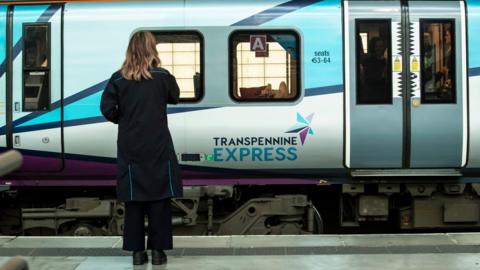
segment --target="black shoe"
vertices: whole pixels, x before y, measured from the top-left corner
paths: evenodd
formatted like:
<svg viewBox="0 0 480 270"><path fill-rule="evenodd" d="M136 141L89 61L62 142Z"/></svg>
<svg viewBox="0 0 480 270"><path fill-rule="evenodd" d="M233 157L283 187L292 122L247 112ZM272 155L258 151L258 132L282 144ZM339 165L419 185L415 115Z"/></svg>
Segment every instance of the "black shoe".
<svg viewBox="0 0 480 270"><path fill-rule="evenodd" d="M133 265L142 265L146 263L148 263L148 257L147 252L143 251L138 251L140 252L133 252Z"/></svg>
<svg viewBox="0 0 480 270"><path fill-rule="evenodd" d="M152 264L154 265L158 265L165 264L167 261L167 257L163 250L156 250L152 249Z"/></svg>

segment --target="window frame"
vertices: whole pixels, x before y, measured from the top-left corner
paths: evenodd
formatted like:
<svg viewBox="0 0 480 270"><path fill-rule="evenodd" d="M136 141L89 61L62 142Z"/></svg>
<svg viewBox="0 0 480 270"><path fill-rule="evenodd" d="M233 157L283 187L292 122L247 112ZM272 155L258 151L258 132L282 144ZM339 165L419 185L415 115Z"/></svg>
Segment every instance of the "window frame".
<svg viewBox="0 0 480 270"><path fill-rule="evenodd" d="M22 26L22 62L22 112L33 112L50 111L52 102L51 101L51 66L52 62L51 55L51 22L42 22L40 23L23 23ZM47 60L47 67L37 67L29 68L25 67L26 55L25 51L26 45L26 27L45 26L47 27ZM31 109L25 109L25 93L26 89L25 84L25 77L28 72L48 72L48 84L47 95L48 103L45 109L39 109L35 110Z"/></svg>
<svg viewBox="0 0 480 270"><path fill-rule="evenodd" d="M293 103L297 101L302 94L302 86L301 77L302 71L301 66L302 60L302 56L301 39L299 33L293 29L240 29L232 31L229 35L228 40L228 46L229 54L228 52L229 91L229 95L232 100L239 103ZM298 56L296 68L296 77L292 76L291 79L296 78L297 86L297 93L293 97L286 99L277 99L273 98L263 99L251 99L253 98L241 99L237 98L234 93L237 89L234 89L234 82L237 78L233 73L233 63L232 59L236 54L236 48L233 47L233 37L238 34L261 35L277 34L290 35L294 36L296 40L295 44L297 48L297 52Z"/></svg>
<svg viewBox="0 0 480 270"><path fill-rule="evenodd" d="M456 59L457 61L456 44L456 34L455 27L456 27L454 18L449 19L441 18L419 18L420 38L419 37L420 48L420 86L421 104L430 104L428 105L437 104L457 104L457 73L457 66ZM423 64L425 50L424 43L424 32L423 27L424 23L451 23L451 29L452 55L453 71L452 80L453 94L452 101L425 101L425 89L423 81L426 76L424 69L424 62Z"/></svg>
<svg viewBox="0 0 480 270"><path fill-rule="evenodd" d="M390 18L356 18L355 21L355 31L354 35L355 39L355 46L354 44L355 52L355 106L378 106L393 105L393 83L392 60L393 53L392 50L392 19ZM390 83L389 88L390 92L389 98L389 102L381 103L359 103L359 87L360 79L359 81L360 68L360 64L357 43L358 37L356 36L360 34L359 28L361 23L387 23L388 37L388 47L389 51L387 59L387 70L390 77ZM361 37L360 38L360 42L362 42Z"/></svg>
<svg viewBox="0 0 480 270"><path fill-rule="evenodd" d="M152 30L145 29L139 31L148 31L152 33L156 37L163 34L178 35L193 35L199 37L200 49L200 84L199 95L193 98L180 98L178 103L198 103L202 101L205 96L205 61L204 54L205 56L204 38L203 34L197 30L156 30L152 29ZM180 91L181 93L181 88ZM195 93L195 88L194 91Z"/></svg>

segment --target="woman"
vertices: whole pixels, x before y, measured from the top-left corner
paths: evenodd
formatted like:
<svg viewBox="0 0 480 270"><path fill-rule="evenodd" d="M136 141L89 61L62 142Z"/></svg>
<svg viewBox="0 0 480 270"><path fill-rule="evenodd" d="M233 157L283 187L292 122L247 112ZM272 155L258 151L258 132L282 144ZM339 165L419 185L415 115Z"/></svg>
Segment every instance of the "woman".
<svg viewBox="0 0 480 270"><path fill-rule="evenodd" d="M117 178L117 195L119 200L125 202L125 220L123 250L133 251L133 265L141 265L148 261L144 240L144 217L148 214L148 239L147 248L152 250L152 264L156 265L166 263L167 259L163 250L172 249L170 198L181 196L183 191L178 163L167 124L166 104L177 104L179 100L179 89L174 77L166 70L159 67L160 61L156 48L155 37L149 32L137 32L132 36L126 54L126 58L120 71L113 74L102 96L101 105L101 111L105 118L118 125L117 156L118 173Z"/></svg>

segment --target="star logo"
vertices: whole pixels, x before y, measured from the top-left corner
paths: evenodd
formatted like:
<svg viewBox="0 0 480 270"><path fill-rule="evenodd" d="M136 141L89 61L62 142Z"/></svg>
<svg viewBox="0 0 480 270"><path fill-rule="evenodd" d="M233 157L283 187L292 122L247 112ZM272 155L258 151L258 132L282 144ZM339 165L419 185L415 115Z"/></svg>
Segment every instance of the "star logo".
<svg viewBox="0 0 480 270"><path fill-rule="evenodd" d="M286 133L297 133L299 134L302 145L304 145L306 139L308 134L312 135L314 134L313 130L310 126L311 123L314 115L314 113L311 114L306 117L304 117L299 113L297 113L296 120L297 120L297 124L290 128Z"/></svg>

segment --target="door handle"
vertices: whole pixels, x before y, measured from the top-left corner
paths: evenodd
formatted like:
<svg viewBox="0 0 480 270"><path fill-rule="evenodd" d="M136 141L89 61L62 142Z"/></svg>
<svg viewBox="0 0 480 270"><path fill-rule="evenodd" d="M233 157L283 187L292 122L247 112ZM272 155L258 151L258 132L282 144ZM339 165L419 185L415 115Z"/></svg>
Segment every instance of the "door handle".
<svg viewBox="0 0 480 270"><path fill-rule="evenodd" d="M413 98L412 101L412 107L416 108L420 106L421 104L421 102L419 98Z"/></svg>
<svg viewBox="0 0 480 270"><path fill-rule="evenodd" d="M20 135L15 135L14 138L14 145L16 146L20 146L21 144Z"/></svg>
<svg viewBox="0 0 480 270"><path fill-rule="evenodd" d="M14 111L16 112L20 112L20 102L15 102L14 105Z"/></svg>

